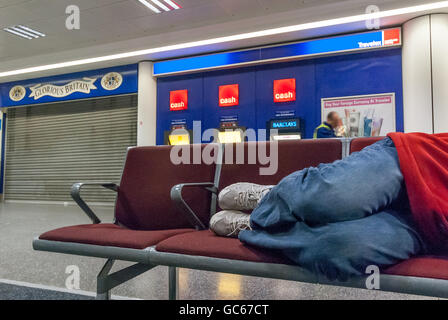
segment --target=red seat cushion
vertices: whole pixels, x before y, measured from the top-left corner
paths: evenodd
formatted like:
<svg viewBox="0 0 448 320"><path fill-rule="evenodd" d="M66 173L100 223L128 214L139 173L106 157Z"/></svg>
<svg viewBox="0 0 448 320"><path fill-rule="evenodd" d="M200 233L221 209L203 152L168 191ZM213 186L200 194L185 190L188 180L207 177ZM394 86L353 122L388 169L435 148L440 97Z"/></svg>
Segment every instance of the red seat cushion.
<svg viewBox="0 0 448 320"><path fill-rule="evenodd" d="M423 257L418 257L407 260L386 269L384 273L392 275L408 276L429 278L440 279L448 280L448 257L422 256Z"/></svg>
<svg viewBox="0 0 448 320"><path fill-rule="evenodd" d="M284 264L292 265L293 263L279 254L269 250L260 249L245 245L237 239L217 236L210 230L200 231L185 233L172 237L160 242L156 247L157 251L162 252L218 258L245 261ZM388 268L383 271L385 274L407 276L421 277L448 280L448 257L438 257L424 256L410 259Z"/></svg>
<svg viewBox="0 0 448 320"><path fill-rule="evenodd" d="M217 258L258 262L286 264L292 264L289 260L271 251L257 248L245 245L237 239L217 236L211 230L206 230L182 234L172 237L161 242L156 247L156 251L189 255L202 256Z"/></svg>
<svg viewBox="0 0 448 320"><path fill-rule="evenodd" d="M350 144L350 154L354 152L358 152L365 148L366 147L375 143L385 138L386 137L370 137L366 138L357 138L352 140Z"/></svg>
<svg viewBox="0 0 448 320"><path fill-rule="evenodd" d="M192 229L176 229L166 230L146 231L132 230L113 224L89 224L87 225L81 225L65 227L53 230L42 234L38 239L46 240L87 244L103 246L110 246L126 248L143 249L155 245L161 241L173 236L183 233L195 231Z"/></svg>

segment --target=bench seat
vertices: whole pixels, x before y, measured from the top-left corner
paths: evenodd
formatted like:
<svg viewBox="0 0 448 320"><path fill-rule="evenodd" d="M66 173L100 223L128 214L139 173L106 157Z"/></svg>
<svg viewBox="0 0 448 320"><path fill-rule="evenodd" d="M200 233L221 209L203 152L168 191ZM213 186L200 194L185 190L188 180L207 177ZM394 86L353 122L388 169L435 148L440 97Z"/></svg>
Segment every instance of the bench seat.
<svg viewBox="0 0 448 320"><path fill-rule="evenodd" d="M161 241L173 236L194 231L194 229L174 229L147 231L133 230L122 227L115 224L103 223L99 224L94 224L80 225L65 227L46 232L39 237L40 240L77 243L101 246L106 246L136 249L144 249L155 245Z"/></svg>
<svg viewBox="0 0 448 320"><path fill-rule="evenodd" d="M168 266L169 299L178 299L178 280L177 267L319 284L325 284L365 289L367 275L351 278L346 282L328 280L324 275L312 273L294 264L278 252L245 245L237 239L216 236L208 227L210 218L219 208L216 201L218 191L236 182L248 182L273 185L289 174L307 167L339 160L353 152L359 151L382 138L370 138L337 140L333 139L290 141L282 141L271 150L270 142L262 142L220 146L212 145L214 162L210 164L193 164L195 151L203 151L211 145L194 145L186 146L187 163L176 164L170 161L172 148L168 146L130 148L128 152L120 184L102 183L101 186L117 192L114 224L102 223L80 197L79 192L82 184L75 184L72 190L73 198L94 224L66 227L46 232L33 241L34 250L108 259L97 277L97 299L109 299L111 289L157 266ZM381 271L381 290L386 291L448 298L448 256L418 256ZM260 159L240 161L236 151L242 148L246 156L255 147L274 152L270 163ZM112 266L115 260L135 262L132 266L111 273ZM277 167L277 173L265 175L261 173L261 168Z"/></svg>
<svg viewBox="0 0 448 320"><path fill-rule="evenodd" d="M171 237L159 243L156 247L157 252L165 252L197 256L246 261L285 264L292 264L289 260L272 251L255 248L244 244L236 238L231 238L216 236L211 230L203 230L190 233L186 233Z"/></svg>
<svg viewBox="0 0 448 320"><path fill-rule="evenodd" d="M406 276L413 277L429 278L434 279L448 280L448 256L423 256L419 257L415 257L395 265L388 268L383 271L385 274Z"/></svg>
<svg viewBox="0 0 448 320"><path fill-rule="evenodd" d="M350 154L355 152L359 152L360 151L366 147L371 145L385 138L386 137L371 137L367 138L362 138L354 139L350 141Z"/></svg>
<svg viewBox="0 0 448 320"><path fill-rule="evenodd" d="M229 238L217 236L210 230L204 230L177 235L160 242L155 248L160 253L170 253L213 258L265 263L293 265L293 263L281 255L272 251L265 250L245 245L236 238ZM410 259L383 270L384 274L448 280L448 257L425 256Z"/></svg>

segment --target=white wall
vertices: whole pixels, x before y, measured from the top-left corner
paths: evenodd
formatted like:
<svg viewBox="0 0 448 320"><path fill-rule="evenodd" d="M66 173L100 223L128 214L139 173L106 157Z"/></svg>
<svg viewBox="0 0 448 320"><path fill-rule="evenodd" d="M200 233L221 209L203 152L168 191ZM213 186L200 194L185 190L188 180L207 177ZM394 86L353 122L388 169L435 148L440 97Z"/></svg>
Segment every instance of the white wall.
<svg viewBox="0 0 448 320"><path fill-rule="evenodd" d="M431 60L431 45L430 22L430 16L424 16L406 22L403 26L403 49L402 53L403 65L403 82L404 116L404 126L405 132L418 132L433 133L432 81Z"/></svg>
<svg viewBox="0 0 448 320"><path fill-rule="evenodd" d="M433 85L434 124L434 133L448 132L448 14L436 14L431 16L432 59Z"/></svg>
<svg viewBox="0 0 448 320"><path fill-rule="evenodd" d="M418 132L435 133L448 132L448 18L448 14L433 14L410 20L403 25L403 83L404 105L404 127L406 132Z"/></svg>
<svg viewBox="0 0 448 320"><path fill-rule="evenodd" d="M152 75L153 67L153 63L145 61L139 63L138 76L138 108L137 141L137 146L152 146L156 145L156 131L157 119L156 115L157 99L157 80Z"/></svg>

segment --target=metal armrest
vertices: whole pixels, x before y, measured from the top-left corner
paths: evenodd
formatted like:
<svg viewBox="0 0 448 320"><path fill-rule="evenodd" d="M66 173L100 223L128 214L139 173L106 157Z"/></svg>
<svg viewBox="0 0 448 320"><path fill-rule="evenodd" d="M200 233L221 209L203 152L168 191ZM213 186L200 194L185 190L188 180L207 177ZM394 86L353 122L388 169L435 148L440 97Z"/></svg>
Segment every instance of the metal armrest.
<svg viewBox="0 0 448 320"><path fill-rule="evenodd" d="M95 224L101 223L101 221L81 197L80 193L83 186L93 185L94 186L101 186L108 189L113 191L118 192L118 185L114 183L107 182L105 183L74 183L71 189L71 195L73 199L92 221Z"/></svg>
<svg viewBox="0 0 448 320"><path fill-rule="evenodd" d="M218 194L218 190L214 183L191 183L179 184L175 186L171 189L171 198L174 203L179 210L188 218L189 222L197 228L202 229L206 229L206 227L191 208L185 201L182 196L182 192L183 188L188 187L202 187L214 194Z"/></svg>

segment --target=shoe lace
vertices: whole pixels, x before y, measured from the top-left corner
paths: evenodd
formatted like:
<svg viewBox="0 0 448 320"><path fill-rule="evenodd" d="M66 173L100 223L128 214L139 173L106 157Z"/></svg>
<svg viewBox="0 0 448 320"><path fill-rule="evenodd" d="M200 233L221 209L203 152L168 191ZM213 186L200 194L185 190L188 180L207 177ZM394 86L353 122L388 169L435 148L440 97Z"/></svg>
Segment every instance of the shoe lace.
<svg viewBox="0 0 448 320"><path fill-rule="evenodd" d="M252 186L250 190L243 191L238 193L238 196L237 201L240 206L248 207L252 207L258 204L258 201L270 190L269 188L265 188L260 190L255 190Z"/></svg>
<svg viewBox="0 0 448 320"><path fill-rule="evenodd" d="M227 237L231 237L242 230L252 230L249 221L247 221L241 222L241 219L235 219L237 218L230 220L230 227L232 231L228 234L227 233Z"/></svg>

